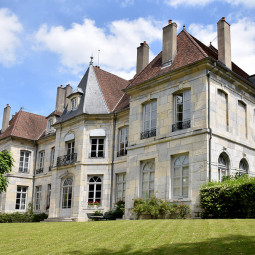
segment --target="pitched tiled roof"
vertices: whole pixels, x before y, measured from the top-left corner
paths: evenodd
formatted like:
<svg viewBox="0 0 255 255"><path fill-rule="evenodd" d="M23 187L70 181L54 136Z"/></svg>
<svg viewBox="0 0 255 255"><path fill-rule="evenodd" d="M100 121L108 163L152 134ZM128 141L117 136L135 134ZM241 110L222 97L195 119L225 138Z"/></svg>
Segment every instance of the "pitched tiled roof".
<svg viewBox="0 0 255 255"><path fill-rule="evenodd" d="M32 140L38 140L46 128L47 121L45 117L46 116L43 116L27 112L21 110L13 116L9 123L9 126L4 133L0 134L0 140L9 136L13 136Z"/></svg>
<svg viewBox="0 0 255 255"><path fill-rule="evenodd" d="M172 64L168 67L162 68L162 52L159 53L145 68L140 74L136 76L130 84L129 87L134 86L167 73L170 71L174 70L192 63L196 62L205 58L210 57L218 61L218 51L212 46L209 47L205 45L197 39L188 33L185 28L177 35L177 54ZM248 74L232 62L232 71L248 81L250 83L248 79Z"/></svg>
<svg viewBox="0 0 255 255"><path fill-rule="evenodd" d="M52 116L60 117L62 113L62 112L55 110L51 113L51 114L46 117L47 118L51 117Z"/></svg>
<svg viewBox="0 0 255 255"><path fill-rule="evenodd" d="M124 94L123 96L117 105L114 110L116 112L126 109L129 107L130 97L128 94Z"/></svg>
<svg viewBox="0 0 255 255"><path fill-rule="evenodd" d="M94 67L95 72L101 89L107 105L111 113L113 111L116 106L123 96L124 94L123 89L126 88L129 83L130 82L110 73L103 70L98 67Z"/></svg>

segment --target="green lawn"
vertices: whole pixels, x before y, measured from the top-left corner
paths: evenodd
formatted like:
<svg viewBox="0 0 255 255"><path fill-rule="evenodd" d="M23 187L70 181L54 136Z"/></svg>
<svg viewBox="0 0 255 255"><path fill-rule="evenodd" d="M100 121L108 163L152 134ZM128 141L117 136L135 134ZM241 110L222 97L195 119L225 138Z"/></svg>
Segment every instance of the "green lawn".
<svg viewBox="0 0 255 255"><path fill-rule="evenodd" d="M145 255L152 254L165 254L169 255L176 254L241 254L255 254L255 220L243 220L235 219L233 220L154 220L132 221L115 221L76 223L38 223L0 224L0 254L72 254L93 254L97 255L120 254L126 255L141 254Z"/></svg>

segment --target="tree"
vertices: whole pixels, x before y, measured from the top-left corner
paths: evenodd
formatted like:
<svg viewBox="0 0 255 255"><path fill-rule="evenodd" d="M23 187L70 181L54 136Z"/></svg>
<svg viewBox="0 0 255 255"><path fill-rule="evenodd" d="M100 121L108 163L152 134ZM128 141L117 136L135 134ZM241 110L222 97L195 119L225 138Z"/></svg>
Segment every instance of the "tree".
<svg viewBox="0 0 255 255"><path fill-rule="evenodd" d="M8 177L4 176L8 173L12 171L11 170L13 165L14 160L12 156L10 151L5 151L7 150L0 152L0 193L4 191L6 191L8 184Z"/></svg>

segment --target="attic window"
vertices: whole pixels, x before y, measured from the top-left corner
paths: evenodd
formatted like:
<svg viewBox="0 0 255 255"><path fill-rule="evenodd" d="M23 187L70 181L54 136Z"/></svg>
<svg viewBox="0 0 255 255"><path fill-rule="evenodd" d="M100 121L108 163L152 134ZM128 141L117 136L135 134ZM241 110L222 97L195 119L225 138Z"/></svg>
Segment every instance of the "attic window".
<svg viewBox="0 0 255 255"><path fill-rule="evenodd" d="M49 119L48 122L48 128L49 130L52 129L53 121L53 119Z"/></svg>
<svg viewBox="0 0 255 255"><path fill-rule="evenodd" d="M76 97L72 99L71 102L72 110L75 110L77 107L77 102Z"/></svg>

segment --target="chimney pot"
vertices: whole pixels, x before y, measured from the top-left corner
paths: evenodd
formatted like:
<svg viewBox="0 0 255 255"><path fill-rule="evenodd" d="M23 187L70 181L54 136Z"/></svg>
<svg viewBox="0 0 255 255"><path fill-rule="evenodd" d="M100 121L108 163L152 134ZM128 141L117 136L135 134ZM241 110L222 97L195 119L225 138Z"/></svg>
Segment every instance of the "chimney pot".
<svg viewBox="0 0 255 255"><path fill-rule="evenodd" d="M60 88L63 88L63 85L60 85Z"/></svg>
<svg viewBox="0 0 255 255"><path fill-rule="evenodd" d="M7 104L6 107L9 107L9 104Z"/></svg>
<svg viewBox="0 0 255 255"><path fill-rule="evenodd" d="M2 124L2 128L1 133L5 132L9 125L9 121L11 109L11 108L7 103L7 105L4 109Z"/></svg>
<svg viewBox="0 0 255 255"><path fill-rule="evenodd" d="M225 21L225 17L222 17L222 20Z"/></svg>
<svg viewBox="0 0 255 255"><path fill-rule="evenodd" d="M168 24L172 24L172 20L170 20L169 19Z"/></svg>

